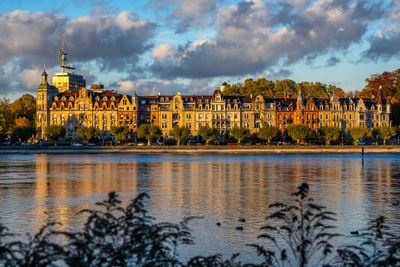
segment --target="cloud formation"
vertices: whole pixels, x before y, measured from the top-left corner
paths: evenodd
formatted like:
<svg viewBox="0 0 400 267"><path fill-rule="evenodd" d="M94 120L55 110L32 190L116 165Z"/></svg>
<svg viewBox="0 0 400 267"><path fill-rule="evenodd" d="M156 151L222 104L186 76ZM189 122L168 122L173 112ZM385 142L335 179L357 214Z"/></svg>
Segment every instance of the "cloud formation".
<svg viewBox="0 0 400 267"><path fill-rule="evenodd" d="M139 56L149 50L152 46L151 40L154 38L156 25L150 21L139 19L133 12L125 11L118 14L104 14L96 16L85 16L69 19L65 16L51 14L40 12L32 14L28 11L17 10L9 13L0 13L0 69L12 62L16 71L22 73L17 84L0 87L0 92L13 89L15 87L20 90L35 91L37 85L32 89L32 83L28 81L34 70L43 69L44 64L54 67L57 63L57 55L61 45L61 38L64 33L66 50L72 57L73 62L81 63L96 60L104 71L111 69L133 71L139 60Z"/></svg>
<svg viewBox="0 0 400 267"><path fill-rule="evenodd" d="M160 10L173 9L167 17L167 23L172 23L176 29L176 33L183 33L193 28L196 28L204 26L213 22L214 15L217 8L217 3L223 0L198 0L194 1L182 0L152 0L151 4L156 10Z"/></svg>
<svg viewBox="0 0 400 267"><path fill-rule="evenodd" d="M283 60L285 64L290 64L306 58L314 58L319 55L334 51L346 51L350 45L359 42L367 31L370 23L381 18L384 11L381 2L373 3L366 0L357 1L343 0L321 0L312 2L304 0L294 1L290 5L290 1L281 1L265 2L260 0L244 1L232 6L219 8L217 17L218 35L213 39L197 40L188 45L175 47L174 58L156 58L151 68L153 72L163 78L173 78L177 77L196 78L252 74L261 72Z"/></svg>

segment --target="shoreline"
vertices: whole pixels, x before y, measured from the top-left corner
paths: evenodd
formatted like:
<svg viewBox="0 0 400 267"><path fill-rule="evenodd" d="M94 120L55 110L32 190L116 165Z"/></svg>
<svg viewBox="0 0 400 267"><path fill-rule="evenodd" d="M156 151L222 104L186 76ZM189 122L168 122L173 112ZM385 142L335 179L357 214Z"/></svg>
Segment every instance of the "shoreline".
<svg viewBox="0 0 400 267"><path fill-rule="evenodd" d="M157 147L151 146L136 147L128 146L107 146L85 147L57 146L0 146L0 155L15 154L103 154L112 153L151 154L225 154L362 154L362 146L273 146L255 145L253 146L236 146L232 147L226 146L161 146ZM400 146L372 146L364 146L364 153L379 153L383 154L396 153L400 153Z"/></svg>

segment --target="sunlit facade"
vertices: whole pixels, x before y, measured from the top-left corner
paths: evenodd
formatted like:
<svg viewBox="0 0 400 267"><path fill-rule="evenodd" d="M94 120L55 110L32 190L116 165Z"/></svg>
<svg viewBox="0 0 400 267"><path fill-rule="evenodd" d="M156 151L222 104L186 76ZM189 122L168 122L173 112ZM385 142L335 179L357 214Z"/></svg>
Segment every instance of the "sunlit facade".
<svg viewBox="0 0 400 267"><path fill-rule="evenodd" d="M268 98L261 95L253 96L230 96L224 95L225 83L211 95L182 95L178 93L174 95L143 96L120 94L116 91L104 89L103 85L91 85L90 89L85 88L85 81L82 76L75 74L75 68L67 64L66 53L63 48L60 52L59 60L62 72L56 74L53 78L53 85L48 84L46 71L42 75L42 80L37 90L37 110L36 123L39 137L43 139L43 130L46 125L52 124L65 126L67 133L67 137L74 138L79 127L96 127L102 135L109 135L112 126L127 126L133 134L141 124L150 124L159 126L164 136L168 136L172 128L177 126L190 128L192 135L197 135L202 125L216 128L222 133L228 132L234 127L241 127L248 128L251 133L257 133L261 127L270 126L277 127L282 133L290 124L299 124L308 126L315 131L324 126L330 126L339 127L344 131L351 127L357 126L374 127L390 124L391 105L390 100L386 100L381 88L377 98L371 99L352 98L348 97L339 98L334 94L329 97L316 98L303 96L300 90L296 97L280 96Z"/></svg>

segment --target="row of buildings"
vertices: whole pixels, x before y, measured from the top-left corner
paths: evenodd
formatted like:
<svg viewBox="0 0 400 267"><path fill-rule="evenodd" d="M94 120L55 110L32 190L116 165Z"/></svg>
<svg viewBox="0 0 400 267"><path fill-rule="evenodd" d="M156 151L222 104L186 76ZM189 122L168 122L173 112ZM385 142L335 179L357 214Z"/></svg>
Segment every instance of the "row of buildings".
<svg viewBox="0 0 400 267"><path fill-rule="evenodd" d="M134 133L141 124L147 123L159 126L165 136L176 126L184 126L190 128L193 135L197 135L201 126L217 127L221 132L227 132L234 127L244 127L255 133L262 125L275 126L283 132L289 124L300 124L308 126L316 131L323 126L332 126L339 127L344 131L350 127L357 126L373 127L390 124L391 105L380 90L377 98L372 99L360 98L339 98L334 94L329 97L316 98L303 96L301 92L295 97L283 97L266 98L260 95L247 97L241 96L224 96L224 89L225 83L215 90L212 95L182 95L178 93L173 95L164 95L144 96L121 94L112 90L105 90L102 85L91 85L90 89L86 88L86 83L82 76L75 73L75 69L66 63L66 52L62 49L59 57L62 73L56 73L50 86L47 79L47 73L43 71L42 80L37 91L37 109L36 124L39 136L43 137L43 130L46 125L52 124L63 125L67 130L67 135L74 136L78 128L85 126L92 126L98 128L102 134L108 134L112 126L127 126Z"/></svg>

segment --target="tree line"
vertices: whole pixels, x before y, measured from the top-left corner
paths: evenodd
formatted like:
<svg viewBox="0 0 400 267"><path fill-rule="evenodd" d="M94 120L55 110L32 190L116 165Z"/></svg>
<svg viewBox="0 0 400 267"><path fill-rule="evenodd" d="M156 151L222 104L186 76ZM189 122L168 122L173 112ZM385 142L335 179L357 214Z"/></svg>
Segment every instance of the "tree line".
<svg viewBox="0 0 400 267"><path fill-rule="evenodd" d="M291 96L296 96L301 89L302 94L312 97L326 97L333 94L335 92L338 97L344 97L345 93L342 89L331 84L329 85L319 82L300 82L298 83L294 81L289 79L279 80L274 81L263 78L259 78L256 80L251 79L253 78L249 78L244 81L244 83L230 84L225 85L223 92L224 95L230 95L253 96L261 95L265 97L284 96L284 95Z"/></svg>
<svg viewBox="0 0 400 267"><path fill-rule="evenodd" d="M164 143L174 141L177 145L181 145L186 142L196 139L197 143L203 141L207 144L211 144L217 140L222 140L226 143L230 142L232 143L236 142L240 144L244 142L271 144L278 141L291 142L297 144L303 144L309 142L316 144L324 144L329 145L336 142L346 140L351 140L354 145L358 145L361 138L373 137L376 143L381 142L385 145L389 139L396 136L400 136L400 131L399 127L391 126L379 126L371 129L366 127L360 126L352 127L343 132L340 127L325 126L321 127L317 132L305 125L289 125L282 134L277 127L263 125L257 133L251 133L248 128L240 127L234 127L227 133L222 133L216 128L205 126L200 127L197 138L192 136L190 128L177 126L171 129L166 141L159 126L148 124L142 124L135 134L130 133L129 128L124 126L112 126L111 133L115 138L115 143L122 144L129 140L136 139L146 140L148 146L152 142L164 137ZM81 140L86 144L90 142L99 143L99 130L93 127L82 127L77 130L77 134ZM59 140L64 138L66 131L63 126L55 125L49 125L44 129L44 133L48 140L55 143Z"/></svg>
<svg viewBox="0 0 400 267"><path fill-rule="evenodd" d="M400 266L400 236L386 222L384 217L379 216L371 220L367 228L345 233L335 233L336 214L314 201L309 195L309 185L305 183L298 186L297 191L285 197L285 201L273 203L266 206L267 212L264 225L260 227L260 233L253 242L245 245L255 250L261 260L257 263L253 262L242 263L238 252L226 259L216 251L210 251L208 255L195 255L186 261L181 260L178 248L196 243L190 228L191 221L202 219L194 217L184 218L180 223L163 222L151 216L147 208L149 196L145 193L140 194L125 205L115 192L111 192L106 200L96 203L96 208L86 209L79 213L88 215L85 223L76 230L61 231L56 229L58 222L50 221L37 232L26 240L18 240L0 221L0 265L8 267L37 266L128 266L206 267L210 266L223 267L266 267L297 266L301 267L314 266L373 266ZM238 232L249 226L244 217L237 219L244 226L236 227ZM338 238L346 239L345 244L337 244ZM216 227L223 227L220 222L216 222Z"/></svg>
<svg viewBox="0 0 400 267"><path fill-rule="evenodd" d="M6 136L11 135L15 141L24 140L31 138L36 134L35 123L36 107L36 103L35 98L29 94L25 94L11 103L7 98L0 99L0 141L4 140Z"/></svg>

